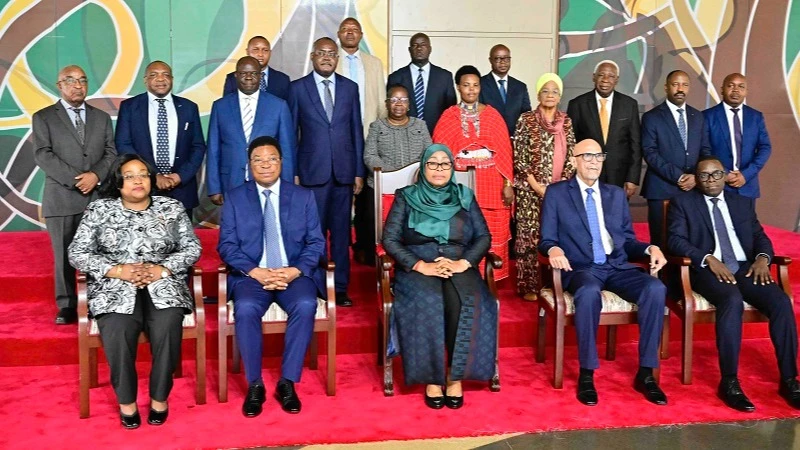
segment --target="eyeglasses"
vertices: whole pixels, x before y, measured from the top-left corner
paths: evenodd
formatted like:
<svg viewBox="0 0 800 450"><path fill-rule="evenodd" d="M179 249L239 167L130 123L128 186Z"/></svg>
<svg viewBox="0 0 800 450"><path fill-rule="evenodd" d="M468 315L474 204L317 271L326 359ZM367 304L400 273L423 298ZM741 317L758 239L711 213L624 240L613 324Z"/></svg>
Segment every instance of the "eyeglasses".
<svg viewBox="0 0 800 450"><path fill-rule="evenodd" d="M65 84L68 86L72 86L76 84L76 83L81 85L84 86L88 85L88 80L86 77L82 77L78 79L77 79L73 77L66 77L66 78L60 81L60 82Z"/></svg>
<svg viewBox="0 0 800 450"><path fill-rule="evenodd" d="M512 58L510 57L512 56L509 56L505 57L497 57L491 58L492 61L497 63L502 62L510 62Z"/></svg>
<svg viewBox="0 0 800 450"><path fill-rule="evenodd" d="M312 56L313 55L319 58L327 57L334 58L338 58L338 52L317 50L317 51L312 52Z"/></svg>
<svg viewBox="0 0 800 450"><path fill-rule="evenodd" d="M714 180L720 180L724 175L724 171L720 170L715 170L717 171L709 172L701 172L697 174L697 178L698 177L700 181L707 181L710 177Z"/></svg>
<svg viewBox="0 0 800 450"><path fill-rule="evenodd" d="M248 72L241 71L237 71L238 76L243 77L251 77L255 78L260 76L261 71L246 71Z"/></svg>
<svg viewBox="0 0 800 450"><path fill-rule="evenodd" d="M581 154L576 156L578 156L584 161L589 162L593 159L598 160L596 161L602 162L605 160L607 155L604 153L585 153Z"/></svg>
<svg viewBox="0 0 800 450"><path fill-rule="evenodd" d="M560 91L557 89L550 91L552 90L546 89L542 89L539 93L541 95L546 97L552 94L552 95L556 96L560 96Z"/></svg>
<svg viewBox="0 0 800 450"><path fill-rule="evenodd" d="M258 158L252 159L251 158L250 163L252 166L261 165L267 166L268 165L276 165L280 164L281 160L281 158L275 157L269 157L271 158L262 159Z"/></svg>
<svg viewBox="0 0 800 450"><path fill-rule="evenodd" d="M439 163L434 161L427 161L425 164L427 169L431 170L442 171L450 170L452 167L452 163L448 161Z"/></svg>
<svg viewBox="0 0 800 450"><path fill-rule="evenodd" d="M150 173L142 173L140 174L124 174L122 177L124 181L132 181L136 179L142 181L150 178Z"/></svg>
<svg viewBox="0 0 800 450"><path fill-rule="evenodd" d="M408 104L409 102L409 98L407 97L389 97L391 98L387 98L387 101L392 104Z"/></svg>

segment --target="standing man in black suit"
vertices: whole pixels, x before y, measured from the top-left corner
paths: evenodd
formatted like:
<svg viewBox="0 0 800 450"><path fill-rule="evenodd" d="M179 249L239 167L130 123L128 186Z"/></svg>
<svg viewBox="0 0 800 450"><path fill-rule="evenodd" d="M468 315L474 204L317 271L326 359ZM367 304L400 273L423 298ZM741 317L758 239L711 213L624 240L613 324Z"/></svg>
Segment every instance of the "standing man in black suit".
<svg viewBox="0 0 800 450"><path fill-rule="evenodd" d="M247 55L256 58L260 64L261 70L261 76L258 89L262 92L267 92L288 102L290 86L290 78L285 74L268 66L271 54L271 44L264 36L254 36L248 42L246 50ZM223 92L223 96L237 91L236 71L227 74Z"/></svg>
<svg viewBox="0 0 800 450"><path fill-rule="evenodd" d="M500 113L507 125L510 137L514 135L517 120L522 113L531 111L531 102L526 84L508 75L511 65L511 54L509 48L502 44L497 44L490 49L489 61L492 69L491 73L484 75L481 79L481 87L479 102L490 105Z"/></svg>
<svg viewBox="0 0 800 450"><path fill-rule="evenodd" d="M572 120L576 141L592 139L602 144L606 159L600 178L601 182L618 186L624 189L628 198L634 194L640 180L642 163L641 134L637 100L615 91L619 76L619 67L614 61L604 60L596 65L593 74L594 89L571 100L568 105L567 114Z"/></svg>
<svg viewBox="0 0 800 450"><path fill-rule="evenodd" d="M743 302L750 304L768 317L770 337L775 348L780 374L779 394L794 408L800 409L800 384L797 380L797 333L792 301L772 279L769 266L774 254L772 243L760 224L755 211L755 200L724 189L727 175L722 162L716 156L707 156L699 160L695 173L698 189L679 194L672 200L668 216L669 237L668 241L670 253L691 258L690 278L692 289L704 297L716 307L716 338L721 376L718 392L719 397L731 408L746 412L754 411L755 407L741 389L737 375L742 333Z"/></svg>
<svg viewBox="0 0 800 450"><path fill-rule="evenodd" d="M54 272L56 301L59 311L56 317L56 324L61 325L73 323L77 320L76 270L69 264L67 252L88 203L96 198L96 188L106 177L112 162L116 156L111 118L107 113L85 103L88 87L88 80L84 71L79 66L69 65L60 70L56 85L62 97L59 101L35 113L32 118L32 126L35 161L46 177L42 202L42 212L53 249L55 268Z"/></svg>
<svg viewBox="0 0 800 450"><path fill-rule="evenodd" d="M401 68L389 75L387 85L399 84L404 86L410 94L409 110L408 115L425 121L431 135L443 111L456 103L456 98L452 73L430 63L429 59L432 49L429 37L423 33L417 33L411 37L408 49L411 57L411 63L407 66Z"/></svg>

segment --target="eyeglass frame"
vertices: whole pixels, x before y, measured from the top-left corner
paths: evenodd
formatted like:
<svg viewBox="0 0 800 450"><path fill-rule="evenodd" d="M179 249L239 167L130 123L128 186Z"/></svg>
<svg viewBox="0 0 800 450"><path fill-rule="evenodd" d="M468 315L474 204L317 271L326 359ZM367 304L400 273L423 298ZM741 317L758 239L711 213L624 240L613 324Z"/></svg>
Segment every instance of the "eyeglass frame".
<svg viewBox="0 0 800 450"><path fill-rule="evenodd" d="M430 170L439 171L444 171L451 170L453 166L453 163L449 161L440 162L432 161L426 161L425 164L426 169Z"/></svg>
<svg viewBox="0 0 800 450"><path fill-rule="evenodd" d="M137 179L140 180L150 179L151 175L149 172L148 173L132 174L123 174L122 177L123 181L133 181Z"/></svg>
<svg viewBox="0 0 800 450"><path fill-rule="evenodd" d="M712 172L697 172L697 178L701 181L707 181L711 178L716 181L721 180L725 175L725 170L716 170Z"/></svg>
<svg viewBox="0 0 800 450"><path fill-rule="evenodd" d="M604 162L607 157L607 153L603 152L599 153L583 153L574 157L579 158L580 157L583 161L588 162L595 160L599 162Z"/></svg>
<svg viewBox="0 0 800 450"><path fill-rule="evenodd" d="M270 157L265 159L255 158L249 160L251 166L260 165L264 165L264 164L272 166L275 165L279 165L283 159L280 157Z"/></svg>
<svg viewBox="0 0 800 450"><path fill-rule="evenodd" d="M59 80L59 83L63 83L67 85L68 86L72 86L76 84L76 83L81 85L82 86L87 86L89 81L87 77L76 78L72 77L67 77L62 80Z"/></svg>

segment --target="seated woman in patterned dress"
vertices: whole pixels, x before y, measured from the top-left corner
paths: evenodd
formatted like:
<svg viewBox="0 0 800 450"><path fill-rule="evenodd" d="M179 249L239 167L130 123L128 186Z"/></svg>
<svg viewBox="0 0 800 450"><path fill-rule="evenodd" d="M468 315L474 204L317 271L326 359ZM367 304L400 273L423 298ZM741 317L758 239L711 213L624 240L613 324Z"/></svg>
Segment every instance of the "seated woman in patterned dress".
<svg viewBox="0 0 800 450"><path fill-rule="evenodd" d="M494 376L498 311L496 302L476 268L491 246L491 238L485 219L471 189L455 182L453 155L445 145L435 144L427 148L421 159L419 180L415 184L398 190L385 224L383 243L385 251L396 260L394 291L395 299L392 314L392 347L402 355L406 384L426 384L425 403L432 408L460 408L463 404L462 380L489 380Z"/></svg>
<svg viewBox="0 0 800 450"><path fill-rule="evenodd" d="M104 186L104 197L89 204L68 251L70 263L88 276L88 304L91 315L97 320L105 354L111 368L111 382L119 402L121 425L128 429L136 428L142 423L137 406L137 375L135 366L139 335L142 330L149 336L152 359L149 388L150 399L148 424L161 425L166 421L168 414L167 399L173 384L172 375L180 361L183 317L185 313L192 310L194 304L187 285L188 269L200 258L201 246L183 206L179 201L166 197L150 195L156 184L156 171L137 154L119 155L113 165Z"/></svg>

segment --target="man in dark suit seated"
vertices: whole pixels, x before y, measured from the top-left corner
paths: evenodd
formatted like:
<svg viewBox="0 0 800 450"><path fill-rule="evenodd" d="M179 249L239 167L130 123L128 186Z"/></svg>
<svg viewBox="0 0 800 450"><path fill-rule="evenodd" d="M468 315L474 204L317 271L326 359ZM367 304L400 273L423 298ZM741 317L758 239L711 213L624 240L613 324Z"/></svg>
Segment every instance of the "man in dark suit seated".
<svg viewBox="0 0 800 450"><path fill-rule="evenodd" d="M738 364L742 335L743 302L747 302L769 318L770 336L774 346L781 378L778 392L795 408L800 409L800 384L797 380L797 331L791 300L772 279L769 266L774 254L772 244L759 222L755 210L755 200L728 191L723 192L726 182L726 173L720 160L712 156L702 157L696 168L697 190L680 194L672 200L668 216L669 248L671 253L692 258L690 276L692 288L716 307L716 338L721 376L718 395L731 408L748 412L754 411L755 407L744 393L737 378Z"/></svg>
<svg viewBox="0 0 800 450"><path fill-rule="evenodd" d="M289 76L275 69L268 66L271 55L271 44L264 36L256 36L249 39L246 51L247 56L254 57L259 63L261 70L259 81L259 90L262 92L267 92L284 100L288 101L290 85L290 80ZM223 92L223 96L237 91L236 71L226 74L226 77Z"/></svg>
<svg viewBox="0 0 800 450"><path fill-rule="evenodd" d="M281 374L274 394L285 412L300 413L301 405L293 384L300 381L305 353L312 337L318 296L324 295L324 283L318 265L323 254L325 242L321 232L313 192L280 179L282 154L279 142L268 135L253 139L248 149L248 156L254 179L229 191L222 209L218 249L221 259L229 266L228 286L234 305L236 336L244 364L249 389L243 405L243 414L248 417L260 415L265 398L265 388L261 374L263 338L262 333L262 317L274 301L288 314Z"/></svg>
<svg viewBox="0 0 800 450"><path fill-rule="evenodd" d="M425 121L431 135L443 111L456 103L456 98L452 73L430 63L429 59L432 49L429 37L423 33L417 33L411 37L408 49L411 57L411 63L395 71L388 76L387 86L398 84L403 85L407 90L410 96L409 109L408 115Z"/></svg>
<svg viewBox="0 0 800 450"><path fill-rule="evenodd" d="M192 209L200 204L198 200L196 175L202 164L206 149L197 104L187 99L171 94L173 78L171 67L162 61L152 61L145 70L144 83L148 91L123 101L120 105L116 128L115 140L118 153L137 153L157 169L157 195L165 195L181 201L191 220Z"/></svg>
<svg viewBox="0 0 800 450"><path fill-rule="evenodd" d="M601 182L615 185L623 188L629 198L634 194L641 176L642 156L638 102L632 98L615 90L619 77L619 67L614 61L604 60L596 65L593 75L594 89L571 100L568 105L567 114L572 120L576 141L591 139L601 143L603 150L607 155L600 178Z"/></svg>
<svg viewBox="0 0 800 450"><path fill-rule="evenodd" d="M651 275L660 270L665 263L665 258L657 246L638 241L635 237L626 195L620 187L598 182L605 156L598 142L589 139L579 142L574 149L573 163L577 170L575 178L553 184L547 188L543 206L539 252L549 257L552 268L562 270L563 287L574 296L575 313L574 318L578 341L580 370L577 388L577 398L581 403L592 406L598 403L598 395L593 382L593 373L599 366L596 345L596 338L602 304L601 291L608 290L637 305L640 335L639 348L639 369L635 377L634 387L650 402L665 406L668 400L653 376L653 369L659 367L658 347L663 323L666 288L658 279L645 273L638 267L629 263L629 258L643 258L649 254Z"/></svg>
<svg viewBox="0 0 800 450"><path fill-rule="evenodd" d="M510 137L514 135L517 120L522 113L531 111L531 103L526 84L508 75L511 67L511 54L509 48L502 44L497 44L490 49L489 61L492 69L490 73L485 75L481 79L481 87L479 102L490 105L500 113L507 125Z"/></svg>

